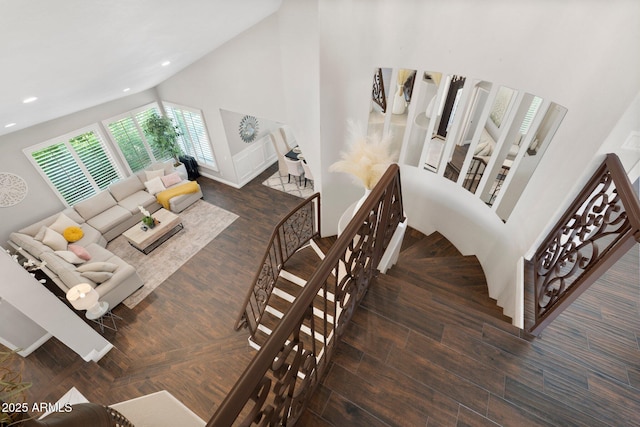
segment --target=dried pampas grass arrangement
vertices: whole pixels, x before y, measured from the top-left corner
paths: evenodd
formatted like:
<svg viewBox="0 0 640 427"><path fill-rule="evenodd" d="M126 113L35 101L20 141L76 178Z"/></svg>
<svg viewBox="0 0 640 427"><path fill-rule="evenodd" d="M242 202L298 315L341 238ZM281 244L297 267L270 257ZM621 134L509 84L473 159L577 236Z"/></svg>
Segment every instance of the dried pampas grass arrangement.
<svg viewBox="0 0 640 427"><path fill-rule="evenodd" d="M390 134L383 137L379 134L371 136L364 136L360 126L350 120L348 123L349 150L341 153L341 159L330 166L329 171L349 173L368 190L373 189L390 164L395 163L395 153L392 152L392 139Z"/></svg>

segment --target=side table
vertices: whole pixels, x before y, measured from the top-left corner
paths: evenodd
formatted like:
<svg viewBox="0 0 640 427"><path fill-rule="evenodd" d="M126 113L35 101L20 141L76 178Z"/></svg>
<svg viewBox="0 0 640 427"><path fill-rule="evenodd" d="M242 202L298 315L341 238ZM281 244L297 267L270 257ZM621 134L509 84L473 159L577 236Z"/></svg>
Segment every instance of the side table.
<svg viewBox="0 0 640 427"><path fill-rule="evenodd" d="M100 302L100 310L95 312L86 311L86 318L90 320L99 325L102 333L104 333L105 328L115 331L117 331L116 319L123 320L121 317L114 314L112 312L109 308L109 304L106 302ZM105 319L111 319L111 325L105 323Z"/></svg>

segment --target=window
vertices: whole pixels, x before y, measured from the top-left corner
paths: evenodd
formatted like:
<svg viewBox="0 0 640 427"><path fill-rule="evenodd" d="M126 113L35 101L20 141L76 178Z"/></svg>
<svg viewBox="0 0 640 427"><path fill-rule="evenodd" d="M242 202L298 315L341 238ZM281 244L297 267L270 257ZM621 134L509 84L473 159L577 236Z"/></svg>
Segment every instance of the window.
<svg viewBox="0 0 640 427"><path fill-rule="evenodd" d="M37 167L49 183L56 191L67 205L72 205L91 196L104 189L112 182L122 177L122 173L117 166L101 135L96 127L90 127L25 149L24 152Z"/></svg>
<svg viewBox="0 0 640 427"><path fill-rule="evenodd" d="M183 151L187 154L196 158L199 164L203 164L217 171L218 170L211 145L201 113L199 110L167 103L162 103L165 109L167 114L179 128L182 135L179 138L179 142Z"/></svg>
<svg viewBox="0 0 640 427"><path fill-rule="evenodd" d="M147 118L154 113L161 114L157 103L153 103L107 120L103 121L104 126L107 128L112 139L117 145L121 155L133 173L143 169L155 161L161 161L168 160L169 157L161 155L147 140L144 134L143 125Z"/></svg>
<svg viewBox="0 0 640 427"><path fill-rule="evenodd" d="M538 97L539 96L534 96L534 97L520 127L520 134L525 135L528 131L534 118L535 117L542 102L542 98Z"/></svg>

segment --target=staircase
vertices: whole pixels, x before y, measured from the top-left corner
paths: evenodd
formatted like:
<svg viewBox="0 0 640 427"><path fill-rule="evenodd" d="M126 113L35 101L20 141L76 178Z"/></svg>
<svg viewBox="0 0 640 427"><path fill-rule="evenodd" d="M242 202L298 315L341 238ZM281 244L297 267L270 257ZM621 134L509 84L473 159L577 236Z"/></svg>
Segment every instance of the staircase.
<svg viewBox="0 0 640 427"><path fill-rule="evenodd" d="M397 264L376 279L380 287L386 290L412 286L419 288L431 298L454 307L464 307L471 311L476 311L504 322L511 324L511 319L503 315L502 310L488 295L487 286L482 268L475 256L464 256L445 238L437 232L427 236L414 229L409 228L406 233ZM278 279L258 328L255 338L249 338L249 342L252 347L259 350L302 289L330 246L336 240L334 238L313 239L310 244L302 248L287 262ZM333 294L328 294L326 304L322 295L318 295L314 304L316 338L316 345L321 349L324 327L322 320L323 311L332 312L335 300ZM310 328L306 320L304 343L306 347L311 345ZM375 284L370 292L378 293ZM372 299L365 298L365 305ZM389 303L387 297L385 303Z"/></svg>
<svg viewBox="0 0 640 427"><path fill-rule="evenodd" d="M503 314L501 308L497 305L495 300L489 297L484 273L476 257L463 255L443 236L437 232L427 236L414 229L409 228L406 233L398 261L385 275L379 275L377 279L378 285L387 289L402 287L408 288L413 287L419 288L415 298L426 295L430 299L442 304L449 305L459 312L461 307L511 324L511 319Z"/></svg>
<svg viewBox="0 0 640 427"><path fill-rule="evenodd" d="M324 257L324 253L328 251L336 237L316 238L300 249L290 258L279 275L254 337L249 337L249 345L258 351L268 338L288 309L300 293L313 273ZM334 297L333 293L328 293L325 307L325 298L319 294L314 303L316 345L322 346L324 326L322 312L333 312L334 302ZM302 338L306 348L311 345L310 328L307 320L302 330L305 335Z"/></svg>

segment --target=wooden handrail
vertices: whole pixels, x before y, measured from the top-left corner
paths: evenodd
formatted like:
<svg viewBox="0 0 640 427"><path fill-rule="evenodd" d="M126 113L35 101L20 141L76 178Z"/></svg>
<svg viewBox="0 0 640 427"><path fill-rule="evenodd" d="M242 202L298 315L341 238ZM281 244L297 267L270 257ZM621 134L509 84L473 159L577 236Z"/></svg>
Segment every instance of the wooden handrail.
<svg viewBox="0 0 640 427"><path fill-rule="evenodd" d="M231 426L241 417L240 425L294 425L327 367L336 345L352 315L376 274L376 268L398 224L404 221L399 168L396 164L390 166L373 190L329 251L300 294L284 315L278 325L245 370L209 422L208 427ZM320 321L314 320L313 307L314 301L319 293L326 302L329 291L334 294L335 302L332 313L325 313ZM311 346L300 337L302 324L311 329ZM324 336L320 339L314 337L321 333L316 327L316 322L323 324Z"/></svg>
<svg viewBox="0 0 640 427"><path fill-rule="evenodd" d="M525 329L533 335L537 335L635 244L640 241L640 203L619 159L615 154L608 154L603 162L542 243L531 260L525 263Z"/></svg>
<svg viewBox="0 0 640 427"><path fill-rule="evenodd" d="M314 238L320 236L320 194L316 193L300 203L275 226L270 238L259 268L248 291L235 324L236 331L244 325L249 329L251 336L255 335L257 326L267 304L276 281L284 265L295 252Z"/></svg>

